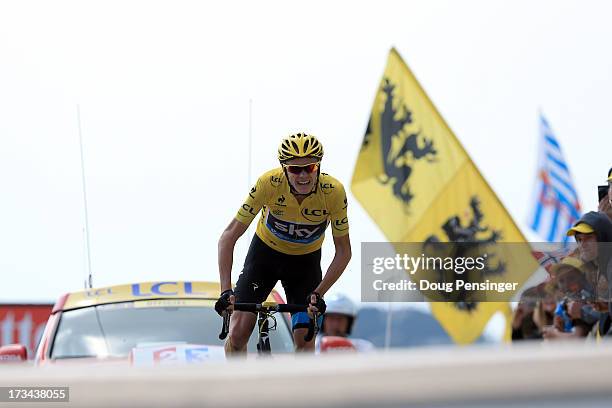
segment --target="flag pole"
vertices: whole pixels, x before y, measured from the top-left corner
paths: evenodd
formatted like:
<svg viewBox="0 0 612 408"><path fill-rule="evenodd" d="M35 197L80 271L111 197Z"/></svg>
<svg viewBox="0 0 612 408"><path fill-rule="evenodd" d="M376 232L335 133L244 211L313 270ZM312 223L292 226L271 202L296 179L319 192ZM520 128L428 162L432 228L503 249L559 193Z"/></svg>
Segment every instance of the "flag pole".
<svg viewBox="0 0 612 408"><path fill-rule="evenodd" d="M247 187L249 188L251 187L252 165L252 99L249 99L249 116L248 141L249 139L248 146L248 178L247 183L248 183Z"/></svg>
<svg viewBox="0 0 612 408"><path fill-rule="evenodd" d="M392 302L388 302L387 305L388 306L386 323L385 338L385 342L384 346L385 350L389 350L391 342L392 332L392 317L393 311L392 306Z"/></svg>
<svg viewBox="0 0 612 408"><path fill-rule="evenodd" d="M252 98L249 98L249 108L248 131L248 162L247 179L248 177L247 184L247 189L251 189L252 179ZM248 241L247 239L247 245L250 245L251 235L250 231L247 234Z"/></svg>
<svg viewBox="0 0 612 408"><path fill-rule="evenodd" d="M77 103L77 119L79 138L80 150L81 166L82 184L84 208L85 222L85 239L86 247L87 267L86 274L87 272L87 277L84 283L85 289L92 288L92 273L91 268L90 245L89 233L88 214L85 171L83 147L82 130L81 126L80 105Z"/></svg>

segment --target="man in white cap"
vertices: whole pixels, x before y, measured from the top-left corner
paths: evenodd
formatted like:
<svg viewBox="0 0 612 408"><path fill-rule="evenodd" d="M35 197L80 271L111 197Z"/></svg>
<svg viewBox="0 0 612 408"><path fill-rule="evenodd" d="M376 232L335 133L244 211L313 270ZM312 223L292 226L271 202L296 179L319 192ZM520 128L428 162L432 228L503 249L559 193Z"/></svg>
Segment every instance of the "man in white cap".
<svg viewBox="0 0 612 408"><path fill-rule="evenodd" d="M337 348L352 348L360 352L366 352L376 350L374 344L367 340L363 339L347 338L350 336L357 313L357 308L353 301L345 295L339 294L334 294L329 296L326 302L327 308L325 313L320 337L317 342L317 350L322 351L328 351Z"/></svg>

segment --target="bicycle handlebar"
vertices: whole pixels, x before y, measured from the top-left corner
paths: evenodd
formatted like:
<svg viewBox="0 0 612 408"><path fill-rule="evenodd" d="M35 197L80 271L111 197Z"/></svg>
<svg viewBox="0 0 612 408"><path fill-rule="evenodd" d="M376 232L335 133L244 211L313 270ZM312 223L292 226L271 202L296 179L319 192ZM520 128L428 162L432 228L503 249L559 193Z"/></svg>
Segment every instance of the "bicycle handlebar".
<svg viewBox="0 0 612 408"><path fill-rule="evenodd" d="M239 311L252 312L256 313L259 312L272 312L291 313L306 312L309 305L285 304L279 304L271 306L266 306L262 304L252 303L236 303L233 305L235 311Z"/></svg>
<svg viewBox="0 0 612 408"><path fill-rule="evenodd" d="M268 313L272 312L289 313L307 312L308 305L289 304L279 304L271 306L266 306L262 304L254 303L235 303L232 308L236 311L240 311L257 313L260 312ZM311 341L317 334L319 330L318 319L319 314L318 312L314 318L311 317L309 322L308 331L304 338L306 342ZM223 318L223 325L221 333L219 335L219 339L223 340L227 337L229 330L230 313L228 311L224 311L222 316Z"/></svg>

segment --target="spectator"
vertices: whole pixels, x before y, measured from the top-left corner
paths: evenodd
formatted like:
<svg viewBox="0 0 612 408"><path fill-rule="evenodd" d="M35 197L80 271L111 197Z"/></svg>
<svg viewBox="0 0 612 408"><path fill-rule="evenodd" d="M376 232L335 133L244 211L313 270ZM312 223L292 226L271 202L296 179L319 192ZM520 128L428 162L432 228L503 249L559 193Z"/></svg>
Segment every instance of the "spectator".
<svg viewBox="0 0 612 408"><path fill-rule="evenodd" d="M556 303L555 293L552 289L552 286L546 283L542 283L537 286L537 295L539 300L536 303L533 315L533 320L537 327L540 333L544 334L547 328L551 327L554 322Z"/></svg>
<svg viewBox="0 0 612 408"><path fill-rule="evenodd" d="M531 287L523 292L520 300L513 316L512 325L512 341L536 339L541 339L542 337L541 333L533 318L534 310L535 310L538 297L538 289L535 287Z"/></svg>
<svg viewBox="0 0 612 408"><path fill-rule="evenodd" d="M316 346L317 350L322 349L321 342L324 342L323 338L329 336L347 338L350 336L354 322L357 316L357 308L351 299L344 295L340 294L332 294L326 300L327 308L324 317L321 333ZM362 352L372 351L376 348L369 340L350 338L349 341L356 350Z"/></svg>
<svg viewBox="0 0 612 408"><path fill-rule="evenodd" d="M600 200L598 210L603 213L605 213L612 221L612 168L609 169L607 180L608 188L608 192L606 196L605 196Z"/></svg>
<svg viewBox="0 0 612 408"><path fill-rule="evenodd" d="M559 299L555 313L556 317L559 321L560 331L569 334L561 336L557 333L546 333L551 336L559 338L564 337L586 337L594 325L595 321L586 321L582 319L581 310L588 302L594 300L594 290L587 280L585 274L582 269L584 264L581 260L575 257L570 256L565 258L562 262L554 266L551 270Z"/></svg>
<svg viewBox="0 0 612 408"><path fill-rule="evenodd" d="M590 280L594 283L595 301L579 307L574 304L569 305L570 314L588 322L595 321L605 322L609 317L611 304L610 303L612 285L609 284L612 278L611 246L612 242L612 221L604 214L600 212L588 212L581 217L567 233L568 236L574 236L578 244L580 259L590 268L594 271Z"/></svg>

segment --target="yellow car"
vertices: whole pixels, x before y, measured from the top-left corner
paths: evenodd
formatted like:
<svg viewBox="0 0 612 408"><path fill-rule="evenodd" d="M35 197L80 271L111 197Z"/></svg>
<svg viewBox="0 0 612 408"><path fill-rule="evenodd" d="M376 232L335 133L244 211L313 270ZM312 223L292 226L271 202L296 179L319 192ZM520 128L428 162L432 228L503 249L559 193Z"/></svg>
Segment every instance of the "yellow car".
<svg viewBox="0 0 612 408"><path fill-rule="evenodd" d="M70 360L129 360L138 365L145 365L184 362L199 362L224 358L223 343L218 337L222 326L222 320L214 309L214 304L219 295L219 284L210 282L184 281L165 281L161 282L146 282L93 289L66 294L55 304L36 353L35 362L41 364ZM287 319L278 315L276 330L270 331L271 346L275 353L294 352L293 340ZM284 303L279 294L273 291L265 303ZM256 352L257 334L255 330L248 347L249 351Z"/></svg>

